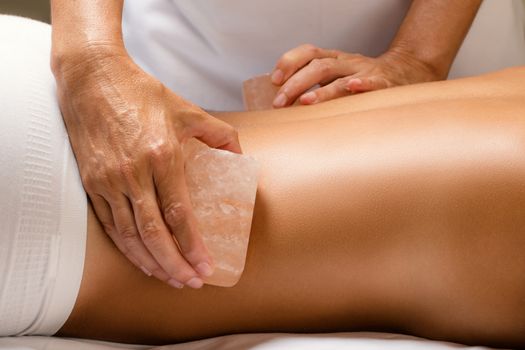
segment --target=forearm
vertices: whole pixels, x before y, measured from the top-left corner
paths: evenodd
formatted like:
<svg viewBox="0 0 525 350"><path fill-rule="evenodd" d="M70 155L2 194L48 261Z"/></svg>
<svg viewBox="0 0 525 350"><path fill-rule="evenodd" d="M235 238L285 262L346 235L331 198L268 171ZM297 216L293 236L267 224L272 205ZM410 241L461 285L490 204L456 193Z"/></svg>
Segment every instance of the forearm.
<svg viewBox="0 0 525 350"><path fill-rule="evenodd" d="M109 1L99 0L51 0L52 30L52 50L51 63L55 76L70 63L75 64L75 61L85 61L89 55L96 56L96 52L124 52L121 23L122 19L123 0L113 0Z"/></svg>
<svg viewBox="0 0 525 350"><path fill-rule="evenodd" d="M462 1L452 0L414 0L397 34L392 43L389 51L414 58L425 65L439 79L444 79L448 74L451 65L460 47L481 4L481 0L466 0Z"/></svg>

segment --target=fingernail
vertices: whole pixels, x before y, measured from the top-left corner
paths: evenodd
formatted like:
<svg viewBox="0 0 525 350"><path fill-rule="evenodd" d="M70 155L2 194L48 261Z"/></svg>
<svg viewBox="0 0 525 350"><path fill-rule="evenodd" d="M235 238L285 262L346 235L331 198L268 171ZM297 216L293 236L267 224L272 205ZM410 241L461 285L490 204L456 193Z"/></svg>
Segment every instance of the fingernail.
<svg viewBox="0 0 525 350"><path fill-rule="evenodd" d="M185 286L182 283L174 279L170 279L168 282L168 284L178 289L181 289Z"/></svg>
<svg viewBox="0 0 525 350"><path fill-rule="evenodd" d="M148 277L152 275L152 274L148 269L141 265L140 268Z"/></svg>
<svg viewBox="0 0 525 350"><path fill-rule="evenodd" d="M212 275L214 271L213 270L211 266L208 263L204 262L199 264L196 266L196 269L199 273L200 274L206 277L208 277Z"/></svg>
<svg viewBox="0 0 525 350"><path fill-rule="evenodd" d="M203 286L203 282L200 278L196 277L194 277L185 283L190 287L196 289L200 288Z"/></svg>
<svg viewBox="0 0 525 350"><path fill-rule="evenodd" d="M285 94L283 93L282 93L278 95L273 102L273 106L277 108L279 108L285 106L286 102L287 102L287 98Z"/></svg>
<svg viewBox="0 0 525 350"><path fill-rule="evenodd" d="M272 83L278 85L280 85L281 84L284 77L284 73L279 69L276 69L272 74L271 79Z"/></svg>
<svg viewBox="0 0 525 350"><path fill-rule="evenodd" d="M313 92L309 92L301 96L301 102L311 104L313 104L317 102L317 94Z"/></svg>

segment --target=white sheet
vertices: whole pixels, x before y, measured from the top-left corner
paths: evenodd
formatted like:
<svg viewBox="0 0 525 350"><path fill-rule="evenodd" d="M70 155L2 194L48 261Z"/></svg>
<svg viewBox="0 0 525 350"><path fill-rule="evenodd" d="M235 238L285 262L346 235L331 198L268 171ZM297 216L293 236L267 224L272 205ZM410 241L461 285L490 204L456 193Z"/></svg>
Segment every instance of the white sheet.
<svg viewBox="0 0 525 350"><path fill-rule="evenodd" d="M31 337L18 337L0 338L0 349L21 350L119 350L125 349L136 350L236 350L339 350L347 349L358 350L434 350L467 349L471 350L478 349L493 349L485 347L475 347L440 341L434 341L411 336L387 333L365 332L353 332L351 333L304 334L278 334L274 333L233 335L213 338L180 344L155 347L140 345L132 345L92 341L88 340L30 336Z"/></svg>

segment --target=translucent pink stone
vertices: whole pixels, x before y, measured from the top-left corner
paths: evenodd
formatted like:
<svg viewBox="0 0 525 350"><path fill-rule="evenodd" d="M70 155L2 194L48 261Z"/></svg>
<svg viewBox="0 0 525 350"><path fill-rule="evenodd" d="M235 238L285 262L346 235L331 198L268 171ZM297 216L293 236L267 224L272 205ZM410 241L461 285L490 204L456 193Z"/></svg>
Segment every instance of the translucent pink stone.
<svg viewBox="0 0 525 350"><path fill-rule="evenodd" d="M274 85L271 81L271 75L269 74L256 76L243 82L243 99L245 108L247 111L266 110L273 108L273 102L281 86ZM298 98L293 105L299 105Z"/></svg>
<svg viewBox="0 0 525 350"><path fill-rule="evenodd" d="M271 82L271 78L269 74L266 74L257 76L243 82L243 96L245 109L249 111L271 109L273 108L273 101L280 87L275 85Z"/></svg>
<svg viewBox="0 0 525 350"><path fill-rule="evenodd" d="M245 263L250 233L260 167L259 162L250 156L236 154L228 151L213 149L195 139L191 139L185 143L183 147L186 163L185 169L186 179L195 215L206 245L215 263L215 271L213 275L204 279L205 283L220 286L234 286L238 281L243 271Z"/></svg>

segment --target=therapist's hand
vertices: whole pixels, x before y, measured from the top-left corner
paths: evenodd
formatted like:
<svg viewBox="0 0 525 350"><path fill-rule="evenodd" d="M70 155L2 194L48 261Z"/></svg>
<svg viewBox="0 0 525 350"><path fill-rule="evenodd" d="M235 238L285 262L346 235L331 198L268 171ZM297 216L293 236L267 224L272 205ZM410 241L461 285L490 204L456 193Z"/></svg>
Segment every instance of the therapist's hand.
<svg viewBox="0 0 525 350"><path fill-rule="evenodd" d="M376 58L368 57L359 54L347 53L341 51L324 49L311 45L306 44L293 49L285 53L278 61L272 75L272 83L281 86L273 103L275 109L291 105L298 99L301 104L313 104L356 93L382 89L395 86L443 79L444 77L435 72L431 67L400 51L391 50Z"/></svg>
<svg viewBox="0 0 525 350"><path fill-rule="evenodd" d="M241 151L236 130L231 126L209 115L198 107L181 98L136 66L123 49L111 50L94 48L87 50L81 59L53 65L57 80L59 101L70 139L78 164L83 184L98 217L107 233L113 240L118 248L138 267L175 287L186 285L197 289L202 286L202 278L211 274L214 266L197 227L184 177L184 165L181 144L187 138L196 137L210 146L240 153Z"/></svg>

